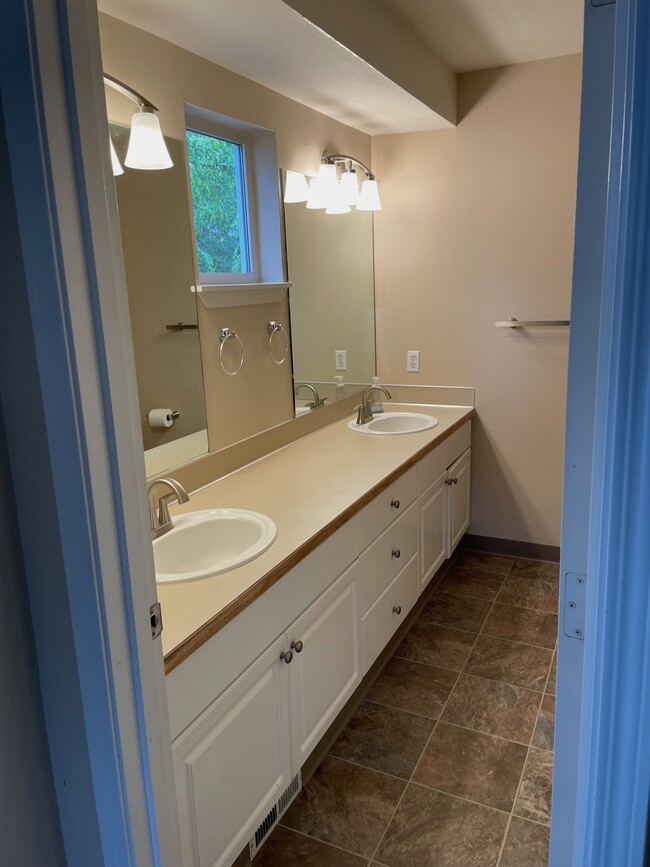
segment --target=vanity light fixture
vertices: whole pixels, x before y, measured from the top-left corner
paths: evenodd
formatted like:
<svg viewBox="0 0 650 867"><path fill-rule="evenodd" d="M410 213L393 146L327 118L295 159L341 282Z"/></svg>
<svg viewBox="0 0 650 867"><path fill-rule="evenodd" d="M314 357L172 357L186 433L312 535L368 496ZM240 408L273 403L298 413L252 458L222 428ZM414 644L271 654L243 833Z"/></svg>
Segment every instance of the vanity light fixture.
<svg viewBox="0 0 650 867"><path fill-rule="evenodd" d="M307 202L309 198L309 186L306 178L304 174L297 172L288 170L286 174L286 182L284 196L284 203L296 203Z"/></svg>
<svg viewBox="0 0 650 867"><path fill-rule="evenodd" d="M296 172L287 172L284 199L285 203L306 202L307 209L324 209L327 214L348 214L353 206L362 211L378 211L382 209L376 178L367 166L353 156L342 154L331 154L327 152L323 154L318 176L308 179ZM366 174L359 191L357 172L354 166L358 167ZM308 182L308 191L305 195L305 186Z"/></svg>
<svg viewBox="0 0 650 867"><path fill-rule="evenodd" d="M132 116L129 143L125 163L126 167L142 170L159 170L171 168L173 164L164 140L156 113L158 109L151 102L129 86L109 75L103 74L104 84L125 96L138 105L139 111ZM123 170L111 143L111 155L114 175L122 174Z"/></svg>

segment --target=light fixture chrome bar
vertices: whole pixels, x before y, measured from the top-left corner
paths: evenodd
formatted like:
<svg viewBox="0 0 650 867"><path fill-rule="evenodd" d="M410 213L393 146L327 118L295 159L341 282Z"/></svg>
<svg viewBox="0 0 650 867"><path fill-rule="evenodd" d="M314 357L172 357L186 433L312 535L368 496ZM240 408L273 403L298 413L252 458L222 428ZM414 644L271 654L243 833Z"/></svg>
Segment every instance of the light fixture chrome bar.
<svg viewBox="0 0 650 867"><path fill-rule="evenodd" d="M333 164L349 161L357 165L366 173L369 180L376 180L375 176L367 166L357 158L353 156L344 154L333 154L326 152L322 156L321 160L326 163Z"/></svg>
<svg viewBox="0 0 650 867"><path fill-rule="evenodd" d="M512 328L534 328L557 327L570 327L570 320L524 320L520 321L515 318L511 318L505 321L495 321L495 327Z"/></svg>
<svg viewBox="0 0 650 867"><path fill-rule="evenodd" d="M136 103L141 109L158 112L158 108L145 97L128 85L105 73L103 73L104 84L110 87Z"/></svg>

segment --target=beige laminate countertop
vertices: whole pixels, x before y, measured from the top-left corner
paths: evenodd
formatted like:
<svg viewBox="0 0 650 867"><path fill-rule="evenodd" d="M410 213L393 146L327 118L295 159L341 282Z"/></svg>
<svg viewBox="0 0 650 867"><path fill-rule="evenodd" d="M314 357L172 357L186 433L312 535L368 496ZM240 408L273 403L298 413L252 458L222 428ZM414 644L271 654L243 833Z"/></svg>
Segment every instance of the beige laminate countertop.
<svg viewBox="0 0 650 867"><path fill-rule="evenodd" d="M476 414L472 407L393 405L389 408L431 412L440 423L429 431L392 436L363 435L347 429L349 417L333 423L195 492L189 504L171 510L174 514L219 507L251 509L269 515L277 524L277 537L273 545L258 558L233 570L208 578L192 581L158 585L158 597L162 607L164 627L162 637L166 673L170 672L355 514L386 486Z"/></svg>

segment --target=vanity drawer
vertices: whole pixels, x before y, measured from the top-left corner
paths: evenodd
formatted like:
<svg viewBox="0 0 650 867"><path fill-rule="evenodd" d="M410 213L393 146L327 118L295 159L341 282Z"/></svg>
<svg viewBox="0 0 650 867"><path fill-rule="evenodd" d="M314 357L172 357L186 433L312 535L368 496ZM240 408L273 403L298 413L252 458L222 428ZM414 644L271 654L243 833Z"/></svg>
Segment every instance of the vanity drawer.
<svg viewBox="0 0 650 867"><path fill-rule="evenodd" d="M360 556L362 576L362 614L366 613L388 586L397 574L417 551L418 524L417 503L413 504L381 534Z"/></svg>
<svg viewBox="0 0 650 867"><path fill-rule="evenodd" d="M362 628L364 655L364 674L368 671L418 599L418 557L414 556L383 593L364 617L362 623Z"/></svg>
<svg viewBox="0 0 650 867"><path fill-rule="evenodd" d="M402 514L415 499L417 495L417 465L409 470L386 489L379 494L359 514L360 522L361 550L363 550L371 543L398 517Z"/></svg>

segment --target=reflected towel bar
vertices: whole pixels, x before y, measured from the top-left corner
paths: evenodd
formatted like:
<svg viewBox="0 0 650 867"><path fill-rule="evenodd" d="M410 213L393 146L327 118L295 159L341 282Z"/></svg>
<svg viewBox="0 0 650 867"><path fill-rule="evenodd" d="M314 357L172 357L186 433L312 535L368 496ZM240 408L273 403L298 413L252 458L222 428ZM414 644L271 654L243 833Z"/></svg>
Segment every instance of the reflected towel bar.
<svg viewBox="0 0 650 867"><path fill-rule="evenodd" d="M189 330L198 330L198 324L186 324L182 322L178 322L178 323L170 325L166 325L166 330L180 331Z"/></svg>
<svg viewBox="0 0 650 867"><path fill-rule="evenodd" d="M495 327L510 328L535 328L558 327L570 327L570 320L524 320L520 321L513 317L505 321L495 321Z"/></svg>

